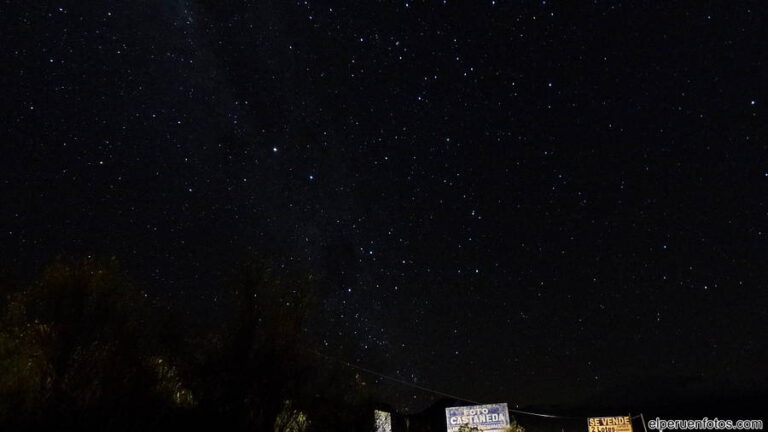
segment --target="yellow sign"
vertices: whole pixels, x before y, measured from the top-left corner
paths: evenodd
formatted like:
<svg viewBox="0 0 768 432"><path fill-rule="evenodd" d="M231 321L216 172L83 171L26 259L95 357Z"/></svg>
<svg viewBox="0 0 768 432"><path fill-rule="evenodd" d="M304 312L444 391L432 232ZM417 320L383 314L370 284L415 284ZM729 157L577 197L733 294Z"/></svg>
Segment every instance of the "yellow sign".
<svg viewBox="0 0 768 432"><path fill-rule="evenodd" d="M617 417L604 417L588 418L588 432L632 432L632 426L630 416L619 416Z"/></svg>

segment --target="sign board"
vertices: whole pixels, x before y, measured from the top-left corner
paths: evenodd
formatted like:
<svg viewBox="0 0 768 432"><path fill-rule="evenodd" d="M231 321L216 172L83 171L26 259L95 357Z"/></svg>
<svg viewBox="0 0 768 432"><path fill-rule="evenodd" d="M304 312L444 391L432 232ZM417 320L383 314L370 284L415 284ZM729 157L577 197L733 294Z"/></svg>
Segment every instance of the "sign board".
<svg viewBox="0 0 768 432"><path fill-rule="evenodd" d="M392 426L391 413L379 410L375 410L374 413L376 432L392 432Z"/></svg>
<svg viewBox="0 0 768 432"><path fill-rule="evenodd" d="M616 417L602 417L588 418L588 432L632 432L632 423L629 416L618 416Z"/></svg>
<svg viewBox="0 0 768 432"><path fill-rule="evenodd" d="M477 428L481 431L501 431L505 429L510 425L508 409L506 402L499 404L494 404L446 408L446 416L447 432L458 432L461 425L466 425Z"/></svg>

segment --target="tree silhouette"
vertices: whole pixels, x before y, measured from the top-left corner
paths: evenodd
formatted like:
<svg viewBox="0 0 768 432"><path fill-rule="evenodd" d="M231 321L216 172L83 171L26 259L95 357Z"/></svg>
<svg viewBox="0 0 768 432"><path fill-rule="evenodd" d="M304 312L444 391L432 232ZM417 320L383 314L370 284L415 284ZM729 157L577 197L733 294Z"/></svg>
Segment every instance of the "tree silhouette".
<svg viewBox="0 0 768 432"><path fill-rule="evenodd" d="M0 364L5 372L0 383L0 418L4 423L55 424L59 427L86 419L107 426L112 423L125 425L122 413L136 413L155 409L162 398L162 380L169 377L158 373L156 356L151 362L156 340L148 336L158 334L147 330L151 317L144 296L123 278L115 260L101 261L86 259L82 260L60 260L46 269L38 282L9 296L0 334Z"/></svg>
<svg viewBox="0 0 768 432"><path fill-rule="evenodd" d="M233 301L232 316L220 335L211 338L202 362L196 375L208 378L196 383L196 391L200 396L201 409L213 416L226 419L230 427L242 427L261 430L270 430L287 402L292 400L303 380L307 379L311 363L301 345L302 325L312 300L312 281L310 277L299 277L281 272L270 259L257 256L242 267L235 277L231 291Z"/></svg>
<svg viewBox="0 0 768 432"><path fill-rule="evenodd" d="M124 277L115 259L60 259L46 269L37 282L21 288L4 288L0 325L0 430L165 430L172 428L191 430L252 430L281 432L348 431L372 430L374 425L374 400L368 378L318 353L304 339L306 320L317 296L318 279L311 273L288 268L265 256L252 259L238 271L228 287L228 311L218 321L219 326L200 335L171 324L184 322L180 314L174 317Z"/></svg>

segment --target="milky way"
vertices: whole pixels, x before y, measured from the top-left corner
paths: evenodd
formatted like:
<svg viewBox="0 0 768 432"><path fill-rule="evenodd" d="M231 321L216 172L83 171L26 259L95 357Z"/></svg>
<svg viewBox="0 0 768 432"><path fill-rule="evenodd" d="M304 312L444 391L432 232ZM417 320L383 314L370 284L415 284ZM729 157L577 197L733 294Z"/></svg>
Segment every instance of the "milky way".
<svg viewBox="0 0 768 432"><path fill-rule="evenodd" d="M758 388L767 378L754 367L764 361L767 157L762 85L765 77L763 13L732 3L727 9L599 2L577 7L554 2L360 2L153 1L91 3L60 1L37 6L4 4L4 20L16 31L1 46L4 72L1 244L3 262L25 277L60 254L117 255L136 282L194 316L214 314L230 270L251 253L277 253L285 265L321 275L328 284L306 333L313 343L341 357L409 381L488 402L568 404L607 399L628 382L637 386L636 398L650 400L659 388L683 381L694 394L731 394ZM429 395L388 387L397 399L427 403Z"/></svg>

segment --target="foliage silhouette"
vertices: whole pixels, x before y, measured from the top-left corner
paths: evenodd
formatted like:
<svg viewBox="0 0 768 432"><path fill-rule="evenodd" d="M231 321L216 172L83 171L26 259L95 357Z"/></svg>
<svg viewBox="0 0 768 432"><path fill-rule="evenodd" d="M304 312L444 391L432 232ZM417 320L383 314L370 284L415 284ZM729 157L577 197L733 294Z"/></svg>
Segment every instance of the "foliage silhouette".
<svg viewBox="0 0 768 432"><path fill-rule="evenodd" d="M60 259L45 269L38 281L20 289L2 286L0 339L0 430L166 430L174 427L189 430L256 430L286 432L373 430L373 399L365 378L318 355L303 340L307 316L316 303L318 279L309 273L287 269L264 255L250 260L236 272L224 293L228 292L228 307L218 325L203 334L186 331L179 312L152 301L152 297L129 282L114 259Z"/></svg>

